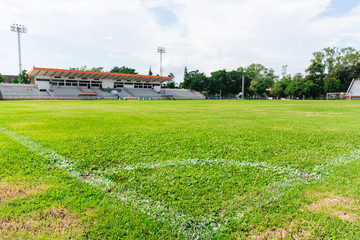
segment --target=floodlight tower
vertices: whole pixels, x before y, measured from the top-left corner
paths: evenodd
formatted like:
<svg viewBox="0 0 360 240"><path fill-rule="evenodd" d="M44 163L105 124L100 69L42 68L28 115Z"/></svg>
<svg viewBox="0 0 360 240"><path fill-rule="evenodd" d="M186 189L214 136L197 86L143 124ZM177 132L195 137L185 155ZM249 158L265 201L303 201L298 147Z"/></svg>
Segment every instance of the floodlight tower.
<svg viewBox="0 0 360 240"><path fill-rule="evenodd" d="M160 75L161 77L164 69L162 65L162 54L165 53L166 53L166 51L164 47L158 47L157 51L158 51L159 54L160 52Z"/></svg>
<svg viewBox="0 0 360 240"><path fill-rule="evenodd" d="M11 27L11 31L13 32L17 32L18 36L18 45L19 61L19 74L22 74L22 70L21 57L21 43L20 34L23 33L27 33L27 29L24 25L18 24L12 24Z"/></svg>

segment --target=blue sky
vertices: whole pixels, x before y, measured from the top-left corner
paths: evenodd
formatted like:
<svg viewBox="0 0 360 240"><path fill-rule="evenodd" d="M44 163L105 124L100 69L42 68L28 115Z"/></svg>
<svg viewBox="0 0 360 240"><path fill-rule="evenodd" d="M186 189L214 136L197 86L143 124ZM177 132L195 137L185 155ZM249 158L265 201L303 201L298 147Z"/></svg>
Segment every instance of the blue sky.
<svg viewBox="0 0 360 240"><path fill-rule="evenodd" d="M14 0L0 2L1 13L0 18L0 74L18 74L17 35L9 30L12 23L26 24L29 33L22 35L23 68L29 70L34 66L41 67L67 68L84 66L93 67L103 67L108 71L114 66L127 66L135 68L140 74L147 74L150 66L155 74L159 72L159 56L156 50L160 46L165 47L164 62L165 74L174 73L178 82L182 81L184 67L193 70L197 69L207 74L220 69L234 70L241 66L245 67L253 63L260 63L275 70L277 74L281 75L281 66L287 64L289 73L303 72L309 64L313 52L331 46L345 47L350 46L360 50L360 1L346 0L217 0L134 0L130 1L120 0L61 0L34 0L30 1Z"/></svg>
<svg viewBox="0 0 360 240"><path fill-rule="evenodd" d="M321 16L334 16L345 15L349 13L353 9L359 5L359 1L357 0L332 0L329 6L329 9Z"/></svg>

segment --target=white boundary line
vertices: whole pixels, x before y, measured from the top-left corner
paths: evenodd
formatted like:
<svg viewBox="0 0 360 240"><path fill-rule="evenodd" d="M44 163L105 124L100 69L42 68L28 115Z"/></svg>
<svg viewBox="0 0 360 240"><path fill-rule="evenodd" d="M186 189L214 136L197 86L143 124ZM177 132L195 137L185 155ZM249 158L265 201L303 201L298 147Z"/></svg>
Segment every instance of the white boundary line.
<svg viewBox="0 0 360 240"><path fill-rule="evenodd" d="M286 174L290 176L309 177L313 177L313 173L309 173L308 171L301 171L297 169L287 167L283 167L274 165L264 162L239 161L234 160L218 159L187 159L183 160L168 161L157 163L140 163L133 165L129 165L122 167L117 167L108 169L103 172L110 173L117 173L125 171L130 171L138 169L147 169L160 168L169 166L192 165L214 165L231 166L248 167L257 168L263 171L270 171L274 172L278 174Z"/></svg>
<svg viewBox="0 0 360 240"><path fill-rule="evenodd" d="M69 176L76 178L108 193L112 196L137 207L140 211L161 221L169 221L172 227L178 230L187 237L198 238L207 238L219 231L224 230L227 220L219 220L212 217L208 217L202 216L202 219L207 218L207 221L199 221L195 223L192 218L178 211L174 211L169 207L145 197L134 191L120 191L116 184L102 175L103 173L110 174L139 169L144 169L159 168L169 166L192 165L218 165L229 166L250 167L257 168L263 171L271 171L279 174L288 176L285 181L273 183L269 186L264 188L275 187L281 189L319 179L330 171L329 167L343 166L352 162L360 158L360 149L322 165L315 165L313 172L305 171L287 167L282 167L263 162L255 162L217 159L191 159L172 161L157 163L142 163L120 167L112 168L98 173L92 178L86 179L82 176L87 175L76 170L73 163L63 156L50 149L43 147L26 137L0 127L0 132L9 136L23 145L27 147L32 151L53 162L56 167L66 170ZM269 194L271 198L261 204L268 204L277 200L282 194L277 192L278 196L273 196L273 194ZM235 219L241 218L246 211L241 213L236 214Z"/></svg>
<svg viewBox="0 0 360 240"><path fill-rule="evenodd" d="M174 230L178 230L180 234L193 238L211 238L211 236L217 232L224 230L226 222L222 220L215 219L211 217L208 218L204 221L194 221L192 217L187 216L181 212L172 210L169 206L165 206L161 203L157 201L154 201L139 194L134 191L118 191L116 184L110 180L100 175L97 175L90 179L82 178L87 173L82 173L75 169L74 164L63 156L50 149L48 149L39 145L35 142L22 135L12 132L0 127L0 132L9 136L15 140L46 159L50 161L57 167L66 171L68 175L84 182L106 192L110 195L124 202L137 207L142 212L160 221L167 221Z"/></svg>

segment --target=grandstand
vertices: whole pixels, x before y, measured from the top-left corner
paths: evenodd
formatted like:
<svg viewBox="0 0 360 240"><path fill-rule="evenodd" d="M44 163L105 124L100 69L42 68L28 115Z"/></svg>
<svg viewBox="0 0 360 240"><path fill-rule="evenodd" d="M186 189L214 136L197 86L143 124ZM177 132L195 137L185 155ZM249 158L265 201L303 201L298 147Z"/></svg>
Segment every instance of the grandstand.
<svg viewBox="0 0 360 240"><path fill-rule="evenodd" d="M351 83L344 97L351 100L352 99L359 99L360 101L360 79L354 79Z"/></svg>
<svg viewBox="0 0 360 240"><path fill-rule="evenodd" d="M3 100L17 100L38 99L51 99L51 98L50 94L46 91L39 91L37 87L33 84L10 84L6 83L8 84L0 84L0 99Z"/></svg>
<svg viewBox="0 0 360 240"><path fill-rule="evenodd" d="M205 97L200 93L199 92L187 89L163 89L162 92L164 96L168 99L204 99Z"/></svg>
<svg viewBox="0 0 360 240"><path fill-rule="evenodd" d="M130 89L124 88L124 90L130 93L134 96L140 99L158 100L163 99L167 99L159 92L154 91L156 90L150 89Z"/></svg>
<svg viewBox="0 0 360 240"><path fill-rule="evenodd" d="M161 84L173 78L170 77L153 76L130 74L84 71L46 68L38 68L34 67L28 74L31 84L0 84L0 100L11 100L52 99L65 100L112 99L119 99L130 100L130 99L143 100L187 99L206 99L201 93L195 91L184 89L162 89Z"/></svg>

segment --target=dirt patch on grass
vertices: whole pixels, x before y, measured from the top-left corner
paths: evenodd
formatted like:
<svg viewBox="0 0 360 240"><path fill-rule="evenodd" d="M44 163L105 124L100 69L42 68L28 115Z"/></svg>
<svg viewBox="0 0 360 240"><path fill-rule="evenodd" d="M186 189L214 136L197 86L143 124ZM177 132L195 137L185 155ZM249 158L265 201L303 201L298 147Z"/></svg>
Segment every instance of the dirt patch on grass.
<svg viewBox="0 0 360 240"><path fill-rule="evenodd" d="M323 206L327 206L342 205L348 205L353 203L354 202L352 199L340 196L330 196L332 197L327 197L323 199L322 199L316 203L309 205L309 210L316 210Z"/></svg>
<svg viewBox="0 0 360 240"><path fill-rule="evenodd" d="M353 210L356 209L356 201L350 198L345 197L341 196L329 196L331 197L326 197L322 199L315 203L308 205L308 209L313 212L318 211L324 212L334 216L338 217L342 220L348 221L352 222L359 218L358 214L354 213Z"/></svg>
<svg viewBox="0 0 360 240"><path fill-rule="evenodd" d="M358 217L358 215L354 213L350 212L341 211L337 211L332 214L338 217L342 220L353 221L357 219Z"/></svg>
<svg viewBox="0 0 360 240"><path fill-rule="evenodd" d="M285 229L279 229L277 230L267 230L263 233L259 235L254 236L253 239L254 240L259 240L276 239L285 239L288 233L289 232Z"/></svg>
<svg viewBox="0 0 360 240"><path fill-rule="evenodd" d="M95 175L91 173L87 173L89 174L82 175L81 178L85 180L93 180L95 177Z"/></svg>
<svg viewBox="0 0 360 240"><path fill-rule="evenodd" d="M21 198L28 197L34 194L42 192L48 188L48 186L43 184L43 185L34 186L30 186L16 185L8 183L0 183L0 202L2 202L15 199L17 198Z"/></svg>
<svg viewBox="0 0 360 240"><path fill-rule="evenodd" d="M287 227L287 228L273 230L269 229L265 230L262 234L254 236L252 239L255 240L259 240L278 239L314 239L313 236L310 231L305 230L303 229L299 229L291 227Z"/></svg>
<svg viewBox="0 0 360 240"><path fill-rule="evenodd" d="M83 232L84 224L81 224L81 221L78 221L78 216L67 209L66 208L56 207L37 213L31 214L24 218L4 219L0 219L0 235L10 238L18 236L26 236L32 238L37 238L45 234L52 234L49 236L76 236Z"/></svg>

